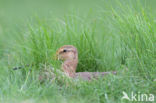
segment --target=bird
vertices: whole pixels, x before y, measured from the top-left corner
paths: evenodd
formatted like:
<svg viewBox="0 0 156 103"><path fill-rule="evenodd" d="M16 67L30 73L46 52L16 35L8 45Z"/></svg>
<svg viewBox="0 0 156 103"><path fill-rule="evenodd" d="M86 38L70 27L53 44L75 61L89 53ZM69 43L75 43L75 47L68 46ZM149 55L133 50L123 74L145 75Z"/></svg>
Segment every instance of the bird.
<svg viewBox="0 0 156 103"><path fill-rule="evenodd" d="M94 78L102 77L107 74L114 74L118 73L116 71L110 72L76 72L77 67L78 63L78 51L76 47L72 45L65 45L61 47L56 51L56 56L57 60L61 60L63 61L61 67L61 68L66 75L72 78L81 78L83 80L90 80Z"/></svg>

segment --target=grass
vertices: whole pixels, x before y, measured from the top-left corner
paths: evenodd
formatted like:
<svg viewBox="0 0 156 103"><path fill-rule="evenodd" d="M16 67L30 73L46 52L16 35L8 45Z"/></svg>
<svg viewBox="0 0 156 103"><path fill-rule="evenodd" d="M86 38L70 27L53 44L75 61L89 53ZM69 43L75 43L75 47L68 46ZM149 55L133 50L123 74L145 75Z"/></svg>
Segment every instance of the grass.
<svg viewBox="0 0 156 103"><path fill-rule="evenodd" d="M29 10L24 11L26 8L18 7L17 2L11 3L0 1L0 44L0 103L51 103L55 102L80 103L127 103L133 101L121 100L124 91L131 96L131 92L138 93L138 92L142 93L153 94L156 96L156 84L155 80L156 70L156 44L156 31L155 27L156 27L154 11L154 1L141 0L139 1L131 0L123 1L125 0L109 1L86 1L81 4L81 2L76 2L77 6L75 3L67 1L62 8L56 6L54 2L50 1L36 5ZM89 82L66 80L68 81L61 81L57 80L53 82L47 81L41 85L38 80L39 71L50 65L58 69L60 68L60 62L55 60L54 57L56 50L63 45L67 45L68 44L73 45L78 48L79 56L79 62L77 72L89 71L93 72L98 71L117 71L118 75L109 75L103 78ZM29 64L34 66L24 68L20 70L14 71L11 69L16 66L26 65ZM45 9L39 8L36 10L36 6L43 7ZM23 1L22 5L25 7ZM91 4L85 4L89 2ZM9 7L6 7L8 3ZM13 7L17 6L17 9ZM21 12L21 15L17 14ZM58 2L56 2L57 6Z"/></svg>

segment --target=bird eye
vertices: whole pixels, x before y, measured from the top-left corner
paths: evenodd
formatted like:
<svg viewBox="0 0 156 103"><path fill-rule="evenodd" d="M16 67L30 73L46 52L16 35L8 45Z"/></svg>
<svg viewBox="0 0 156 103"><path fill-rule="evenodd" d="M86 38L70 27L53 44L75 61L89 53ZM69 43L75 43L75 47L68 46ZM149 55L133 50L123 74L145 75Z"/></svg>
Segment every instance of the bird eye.
<svg viewBox="0 0 156 103"><path fill-rule="evenodd" d="M68 51L64 49L63 52L67 52Z"/></svg>

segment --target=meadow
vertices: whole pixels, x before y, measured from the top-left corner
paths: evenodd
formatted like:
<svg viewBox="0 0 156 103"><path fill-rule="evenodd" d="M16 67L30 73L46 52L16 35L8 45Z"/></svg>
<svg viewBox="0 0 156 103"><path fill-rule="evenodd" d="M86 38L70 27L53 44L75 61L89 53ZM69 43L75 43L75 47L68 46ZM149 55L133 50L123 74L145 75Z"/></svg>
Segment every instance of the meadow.
<svg viewBox="0 0 156 103"><path fill-rule="evenodd" d="M127 93L130 96L132 92L139 94L154 94L156 99L156 13L155 0L81 0L77 1L69 0L45 0L44 2L39 0L29 1L21 1L17 0L11 1L0 0L0 103L80 103L129 103L133 102L137 103L139 101L134 101L122 100L123 95L123 91ZM57 49L64 45L73 45L78 48L79 56L79 63L77 68L77 72L82 72L86 71L93 72L117 71L117 75L108 75L103 78L99 78L98 80L93 80L89 82L85 81L59 81L49 82L48 80L41 84L38 79L40 71L49 66L52 66L57 69L60 69L61 62L53 59ZM13 67L23 66L23 69L13 70ZM138 103L148 103L145 100ZM24 66L28 64L32 66Z"/></svg>

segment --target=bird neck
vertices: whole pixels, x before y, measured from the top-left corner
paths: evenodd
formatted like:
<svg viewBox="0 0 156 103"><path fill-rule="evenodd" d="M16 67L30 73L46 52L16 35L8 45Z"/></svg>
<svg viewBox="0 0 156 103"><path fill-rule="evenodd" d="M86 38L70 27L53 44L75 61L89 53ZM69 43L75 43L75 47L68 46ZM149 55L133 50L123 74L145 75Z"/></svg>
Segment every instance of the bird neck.
<svg viewBox="0 0 156 103"><path fill-rule="evenodd" d="M73 77L75 76L77 66L78 62L78 58L73 58L75 59L65 60L62 64L62 68L63 70L68 76Z"/></svg>

